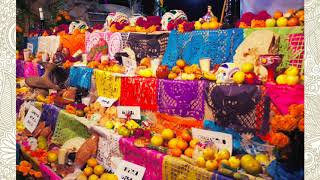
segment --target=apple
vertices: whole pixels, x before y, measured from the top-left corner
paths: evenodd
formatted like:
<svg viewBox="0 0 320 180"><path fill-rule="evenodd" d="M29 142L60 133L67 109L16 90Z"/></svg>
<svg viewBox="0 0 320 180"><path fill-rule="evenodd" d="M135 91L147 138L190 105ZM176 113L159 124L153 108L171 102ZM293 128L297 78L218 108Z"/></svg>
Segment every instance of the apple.
<svg viewBox="0 0 320 180"><path fill-rule="evenodd" d="M125 137L128 137L130 135L130 131L125 127L123 126L119 128L119 134Z"/></svg>
<svg viewBox="0 0 320 180"><path fill-rule="evenodd" d="M287 75L287 84L290 85L295 85L299 83L299 76L293 76L289 75L288 77Z"/></svg>
<svg viewBox="0 0 320 180"><path fill-rule="evenodd" d="M276 23L276 20L272 18L268 19L267 19L265 23L266 23L266 27L275 27Z"/></svg>
<svg viewBox="0 0 320 180"><path fill-rule="evenodd" d="M212 172L218 168L218 162L215 160L208 160L206 163L206 169L211 172Z"/></svg>
<svg viewBox="0 0 320 180"><path fill-rule="evenodd" d="M290 66L287 70L286 68L285 74L288 75L293 76L297 76L299 73L299 69L298 68L294 66Z"/></svg>
<svg viewBox="0 0 320 180"><path fill-rule="evenodd" d="M227 161L230 157L230 152L226 149L222 149L224 150L220 150L217 155L217 159L222 160L226 159Z"/></svg>
<svg viewBox="0 0 320 180"><path fill-rule="evenodd" d="M287 18L283 17L280 17L277 21L277 26L280 27L286 27L288 22Z"/></svg>
<svg viewBox="0 0 320 180"><path fill-rule="evenodd" d="M268 156L264 154L257 154L255 158L255 159L261 163L261 164L268 165L270 162L270 160Z"/></svg>
<svg viewBox="0 0 320 180"><path fill-rule="evenodd" d="M151 140L151 144L155 146L161 146L163 144L163 140L162 136L158 135L156 135L152 137Z"/></svg>

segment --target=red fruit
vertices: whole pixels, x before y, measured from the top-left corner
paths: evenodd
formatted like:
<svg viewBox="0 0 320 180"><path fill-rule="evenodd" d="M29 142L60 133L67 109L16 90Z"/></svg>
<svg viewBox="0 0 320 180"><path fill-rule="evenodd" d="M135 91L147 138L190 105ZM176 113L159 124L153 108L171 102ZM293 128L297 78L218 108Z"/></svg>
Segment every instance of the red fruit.
<svg viewBox="0 0 320 180"><path fill-rule="evenodd" d="M255 73L251 72L247 72L246 74L245 72L245 83L248 84L255 84L255 83L257 79L257 77Z"/></svg>
<svg viewBox="0 0 320 180"><path fill-rule="evenodd" d="M186 141L186 142L190 142L192 139L191 135L187 132L183 132L181 135L182 139Z"/></svg>
<svg viewBox="0 0 320 180"><path fill-rule="evenodd" d="M299 22L298 18L294 17L290 18L288 22L288 26L298 26Z"/></svg>

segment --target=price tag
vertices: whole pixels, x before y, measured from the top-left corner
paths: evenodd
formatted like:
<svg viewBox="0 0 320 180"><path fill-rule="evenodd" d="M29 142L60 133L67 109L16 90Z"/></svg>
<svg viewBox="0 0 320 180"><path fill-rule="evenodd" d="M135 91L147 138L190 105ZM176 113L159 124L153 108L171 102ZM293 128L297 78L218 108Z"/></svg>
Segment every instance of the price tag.
<svg viewBox="0 0 320 180"><path fill-rule="evenodd" d="M117 113L119 118L127 118L128 113L129 114L131 115L131 119L141 119L140 108L139 106L117 106Z"/></svg>
<svg viewBox="0 0 320 180"><path fill-rule="evenodd" d="M28 130L32 133L35 129L37 126L40 119L41 113L42 112L33 106L30 106L30 107L27 114L24 119L24 121L23 121L26 128Z"/></svg>
<svg viewBox="0 0 320 180"><path fill-rule="evenodd" d="M215 144L218 148L219 149L227 149L232 155L232 150L233 144L232 139L232 135L230 134L218 132L205 130L202 129L192 128L192 134L193 138L196 138L200 140L201 141L209 141Z"/></svg>
<svg viewBox="0 0 320 180"><path fill-rule="evenodd" d="M145 172L146 168L132 163L124 160L122 160L116 170L115 173L118 177L121 180L142 180Z"/></svg>
<svg viewBox="0 0 320 180"><path fill-rule="evenodd" d="M27 43L27 49L30 49L31 50L31 54L33 54L33 44L31 43Z"/></svg>
<svg viewBox="0 0 320 180"><path fill-rule="evenodd" d="M108 98L102 97L101 96L95 101L98 102L104 107L111 107L112 105L117 99Z"/></svg>

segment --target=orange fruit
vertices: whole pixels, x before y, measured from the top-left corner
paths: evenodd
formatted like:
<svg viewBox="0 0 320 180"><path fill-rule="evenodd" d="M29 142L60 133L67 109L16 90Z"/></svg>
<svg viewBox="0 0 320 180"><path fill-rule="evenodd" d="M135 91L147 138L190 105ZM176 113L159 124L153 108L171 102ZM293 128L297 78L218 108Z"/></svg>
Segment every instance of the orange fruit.
<svg viewBox="0 0 320 180"><path fill-rule="evenodd" d="M184 68L186 66L186 62L182 59L178 59L176 62L176 65L181 68Z"/></svg>
<svg viewBox="0 0 320 180"><path fill-rule="evenodd" d="M176 138L171 139L168 143L168 147L171 149L176 149L177 147L178 139Z"/></svg>
<svg viewBox="0 0 320 180"><path fill-rule="evenodd" d="M90 167L95 167L98 163L98 162L95 158L91 158L87 161L87 165Z"/></svg>
<svg viewBox="0 0 320 180"><path fill-rule="evenodd" d="M98 165L94 167L94 174L98 176L102 175L104 172L105 168L101 165Z"/></svg>
<svg viewBox="0 0 320 180"><path fill-rule="evenodd" d="M191 135L187 132L185 130L181 135L182 139L186 141L186 142L190 142L192 139Z"/></svg>
<svg viewBox="0 0 320 180"><path fill-rule="evenodd" d="M171 71L177 74L178 74L182 71L181 70L179 66L175 66L171 69L173 70Z"/></svg>
<svg viewBox="0 0 320 180"><path fill-rule="evenodd" d="M187 148L184 152L185 155L191 158L192 158L193 153L194 149L189 147L190 148Z"/></svg>
<svg viewBox="0 0 320 180"><path fill-rule="evenodd" d="M300 10L296 12L295 16L298 18L302 17L303 15L304 17L304 10Z"/></svg>
<svg viewBox="0 0 320 180"><path fill-rule="evenodd" d="M83 174L87 176L89 176L93 174L93 168L91 167L87 167L83 170Z"/></svg>
<svg viewBox="0 0 320 180"><path fill-rule="evenodd" d="M195 148L197 144L199 141L198 139L192 139L189 143L189 144L191 148Z"/></svg>
<svg viewBox="0 0 320 180"><path fill-rule="evenodd" d="M283 13L281 11L277 10L278 11L274 12L274 18L277 19L283 16Z"/></svg>
<svg viewBox="0 0 320 180"><path fill-rule="evenodd" d="M288 22L288 26L296 26L300 23L299 22L298 18L294 17L291 17Z"/></svg>
<svg viewBox="0 0 320 180"><path fill-rule="evenodd" d="M177 145L177 149L178 148L182 150L184 150L188 147L188 143L184 140L181 138L182 139L178 139Z"/></svg>
<svg viewBox="0 0 320 180"><path fill-rule="evenodd" d="M181 150L176 148L177 149L171 149L171 155L176 157L180 157L182 153L182 151Z"/></svg>
<svg viewBox="0 0 320 180"><path fill-rule="evenodd" d="M176 78L177 78L177 74L173 72L170 72L168 76L168 79L172 79L172 80Z"/></svg>

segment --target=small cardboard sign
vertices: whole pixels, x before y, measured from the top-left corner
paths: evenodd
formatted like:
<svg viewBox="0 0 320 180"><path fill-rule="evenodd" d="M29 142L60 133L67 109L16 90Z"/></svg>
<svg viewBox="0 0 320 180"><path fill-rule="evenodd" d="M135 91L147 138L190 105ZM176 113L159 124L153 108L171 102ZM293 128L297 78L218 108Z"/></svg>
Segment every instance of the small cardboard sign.
<svg viewBox="0 0 320 180"><path fill-rule="evenodd" d="M141 119L140 108L139 106L117 106L117 113L119 118L127 118L128 113L129 114L131 115L130 118L133 119Z"/></svg>
<svg viewBox="0 0 320 180"><path fill-rule="evenodd" d="M217 146L218 149L227 149L232 155L232 150L233 144L232 139L232 135L230 134L218 132L205 130L202 129L192 128L192 134L193 138L196 138L200 140L201 141L209 141L213 143Z"/></svg>
<svg viewBox="0 0 320 180"><path fill-rule="evenodd" d="M117 102L117 99L108 98L99 96L97 100L95 101L98 102L104 107L111 107L116 100Z"/></svg>
<svg viewBox="0 0 320 180"><path fill-rule="evenodd" d="M33 50L33 44L31 43L27 43L27 49L30 49L32 54L34 53Z"/></svg>
<svg viewBox="0 0 320 180"><path fill-rule="evenodd" d="M34 107L35 106L30 106L30 107L27 114L24 119L24 125L28 131L29 130L32 133L35 129L37 126L41 116L41 111Z"/></svg>
<svg viewBox="0 0 320 180"><path fill-rule="evenodd" d="M142 180L145 172L146 168L135 164L124 160L122 160L116 170L115 173L118 177L119 180Z"/></svg>

